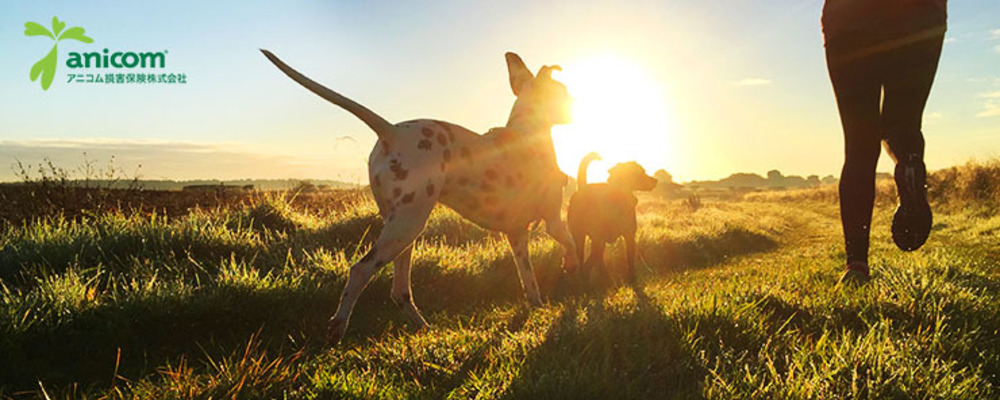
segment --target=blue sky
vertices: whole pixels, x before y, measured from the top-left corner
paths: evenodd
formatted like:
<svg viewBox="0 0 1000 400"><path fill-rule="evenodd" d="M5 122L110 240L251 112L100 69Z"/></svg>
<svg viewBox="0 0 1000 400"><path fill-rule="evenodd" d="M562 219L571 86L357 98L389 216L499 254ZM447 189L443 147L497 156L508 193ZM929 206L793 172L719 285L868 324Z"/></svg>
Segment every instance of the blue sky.
<svg viewBox="0 0 1000 400"><path fill-rule="evenodd" d="M17 160L34 164L46 157L69 169L82 163L83 155L103 162L114 154L118 165L152 179L312 177L365 182L364 161L375 138L361 122L287 80L256 51L266 47L311 77L379 112L391 121L427 117L449 120L479 132L504 123L514 98L508 88L503 52L516 50L533 70L544 64L561 64L568 69L578 60L609 53L638 65L669 107L670 129L657 141L625 143L626 148L648 148L635 156L650 170L665 168L681 180L721 178L733 172L763 173L776 168L787 174L837 174L842 160L841 132L823 58L819 0L595 1L537 1L483 2L441 1L402 2L260 1L220 2L5 1L0 16L0 180L16 179L8 166ZM929 167L940 168L978 158L1000 156L1000 5L994 0L951 1L948 38L925 119ZM101 50L126 51L169 51L167 72L186 73L187 85L67 85L66 53ZM57 80L47 92L28 79L28 71L52 46L49 38L23 36L25 21L48 25L54 15L72 26L83 26L95 43L61 42ZM580 155L560 151L560 164L570 171ZM557 132L557 145L578 139Z"/></svg>

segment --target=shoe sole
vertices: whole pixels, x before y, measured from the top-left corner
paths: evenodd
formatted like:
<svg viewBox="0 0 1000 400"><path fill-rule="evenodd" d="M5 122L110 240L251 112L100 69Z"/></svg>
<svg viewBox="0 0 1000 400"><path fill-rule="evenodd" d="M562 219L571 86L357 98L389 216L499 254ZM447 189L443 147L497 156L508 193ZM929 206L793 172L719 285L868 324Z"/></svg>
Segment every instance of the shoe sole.
<svg viewBox="0 0 1000 400"><path fill-rule="evenodd" d="M908 208L901 205L897 210L893 219L892 226L892 235L895 243L902 251L913 251L919 249L928 239L933 217L928 204L924 203L923 207Z"/></svg>
<svg viewBox="0 0 1000 400"><path fill-rule="evenodd" d="M892 236L897 247L904 251L913 251L919 249L928 239L933 220L932 212L928 203L924 186L926 179L926 172L914 165L908 168L901 163L897 168L895 176L900 203L893 218L892 225ZM918 167L923 167L922 162Z"/></svg>

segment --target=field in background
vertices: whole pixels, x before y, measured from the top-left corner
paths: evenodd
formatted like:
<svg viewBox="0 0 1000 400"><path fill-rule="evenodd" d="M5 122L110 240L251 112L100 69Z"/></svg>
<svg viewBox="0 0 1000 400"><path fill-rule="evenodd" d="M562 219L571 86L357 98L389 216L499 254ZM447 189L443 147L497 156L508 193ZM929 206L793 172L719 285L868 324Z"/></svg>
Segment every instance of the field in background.
<svg viewBox="0 0 1000 400"><path fill-rule="evenodd" d="M389 299L391 266L381 270L360 300L345 342L335 349L324 347L325 320L333 313L350 264L359 259L381 227L374 204L364 192L238 194L199 198L109 191L67 192L61 205L58 190L30 195L6 192L0 257L0 397L101 398L469 398L898 398L996 398L1000 377L1000 217L1000 160L936 171L930 180L937 215L930 242L919 252L904 254L893 247L887 233L895 199L891 181L881 182L873 232L873 283L857 289L834 286L843 260L835 187L754 193L728 198L643 198L639 206L639 283L634 288L617 283L624 258L618 245L607 254L613 280L562 274L558 245L539 232L530 246L546 307L527 307L507 247L497 235L481 230L446 209L436 210L414 252L413 296L434 328L414 333Z"/></svg>

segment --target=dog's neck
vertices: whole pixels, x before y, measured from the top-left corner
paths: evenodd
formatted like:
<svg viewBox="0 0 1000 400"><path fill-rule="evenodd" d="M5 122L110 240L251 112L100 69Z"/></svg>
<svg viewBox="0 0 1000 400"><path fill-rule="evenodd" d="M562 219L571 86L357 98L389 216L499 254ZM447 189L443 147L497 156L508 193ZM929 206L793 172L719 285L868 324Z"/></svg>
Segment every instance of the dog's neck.
<svg viewBox="0 0 1000 400"><path fill-rule="evenodd" d="M535 171L542 175L551 176L555 179L565 179L556 162L554 147L551 135L551 129L553 125L546 116L542 108L532 106L530 103L518 101L514 105L507 123L504 129L511 134L521 144L513 147L526 155L528 159L539 164L543 169Z"/></svg>
<svg viewBox="0 0 1000 400"><path fill-rule="evenodd" d="M506 128L515 132L521 135L528 136L543 135L551 138L551 129L553 124L548 121L542 110L529 104L523 104L520 102L515 102L506 125Z"/></svg>
<svg viewBox="0 0 1000 400"><path fill-rule="evenodd" d="M626 180L610 176L607 181L608 186L613 189L625 193L631 194L637 189L629 184Z"/></svg>

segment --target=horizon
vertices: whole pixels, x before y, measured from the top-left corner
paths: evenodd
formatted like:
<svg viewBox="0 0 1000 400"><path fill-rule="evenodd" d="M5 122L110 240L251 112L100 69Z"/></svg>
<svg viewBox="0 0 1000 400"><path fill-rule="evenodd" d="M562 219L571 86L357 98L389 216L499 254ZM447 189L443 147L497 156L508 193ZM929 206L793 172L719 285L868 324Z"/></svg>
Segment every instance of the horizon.
<svg viewBox="0 0 1000 400"><path fill-rule="evenodd" d="M53 164L50 168L43 159L43 164L22 164L22 171L33 171L45 170L44 174L33 175L29 172L28 177L30 181L25 179L25 174L19 172L14 180L0 180L0 184L21 184L41 179L43 175L50 178L55 177L58 171L53 171L52 167L58 168L67 174L68 182L78 183L83 181L98 182L126 182L134 180L140 182L167 182L174 183L217 182L224 184L231 182L282 182L329 183L361 187L365 187L369 183L351 182L327 178L305 177L270 178L240 177L236 176L224 179L211 177L175 179L167 178L146 178L140 174L131 176L117 175L128 173L122 169L116 169L114 178L106 178L109 170L96 164L90 164L93 168L91 176L77 176L85 168L84 164L70 170ZM671 174L671 182L682 185L696 184L717 183L736 177L754 176L763 179L769 179L770 172L778 172L781 178L797 178L806 179L815 175L821 181L825 181L829 178L839 181L840 177L835 174L787 174L777 169L773 169L763 173L736 171L715 179L701 179L678 181ZM887 171L877 171L876 179L890 178L892 174ZM961 166L970 163L974 164L982 162L978 160L971 160L966 163L949 166L939 169L943 170ZM576 177L569 175L571 181L576 183ZM647 171L651 176L654 172L665 171L661 169L656 171ZM938 170L929 170L930 174Z"/></svg>
<svg viewBox="0 0 1000 400"><path fill-rule="evenodd" d="M561 64L563 71L555 74L578 100L577 123L552 129L560 167L572 177L583 154L598 149L606 158L589 169L596 180L615 162L637 160L651 173L663 168L679 182L720 180L734 173L764 174L775 169L789 175L839 176L843 153L841 128L825 64L819 20L822 1L783 0L761 4L643 2L623 6L608 2L521 2L489 5L438 1L426 3L336 4L302 0L273 7L264 1L202 4L188 1L118 7L69 2L17 3L0 17L0 72L0 181L15 181L14 160L36 165L47 157L60 167L73 170L89 159L103 166L112 155L123 170L140 170L146 180L322 179L367 184L366 158L376 138L359 120L291 82L260 55L258 48L268 48L308 76L395 121L426 117L454 122L480 133L505 121L514 99L508 86L504 51L517 51L533 71L544 65ZM947 39L924 119L928 168L934 170L1000 156L1000 7L985 0L950 3ZM89 85L66 82L68 52L167 51L165 72L186 75L185 85ZM94 43L59 42L57 77L48 91L29 79L29 69L53 45L50 39L23 35L28 20L47 26L54 15L69 27L82 26ZM891 160L883 154L878 171L890 171Z"/></svg>

